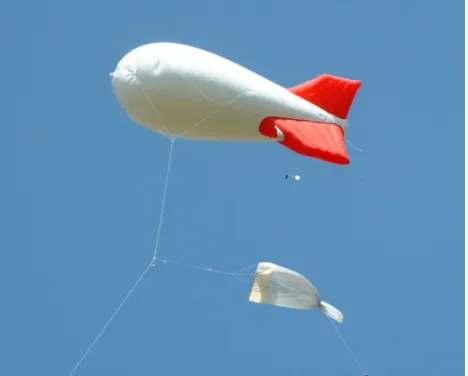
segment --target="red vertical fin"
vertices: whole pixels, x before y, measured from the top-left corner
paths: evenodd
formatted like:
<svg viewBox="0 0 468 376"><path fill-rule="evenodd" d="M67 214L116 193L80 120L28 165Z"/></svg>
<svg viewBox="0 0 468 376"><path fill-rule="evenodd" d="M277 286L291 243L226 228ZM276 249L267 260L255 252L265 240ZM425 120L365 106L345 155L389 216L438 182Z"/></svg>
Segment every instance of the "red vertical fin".
<svg viewBox="0 0 468 376"><path fill-rule="evenodd" d="M353 80L327 74L323 74L312 80L303 83L289 89L289 91L302 98L312 103L331 114L343 119L347 119L348 114L356 94L362 85L361 81Z"/></svg>

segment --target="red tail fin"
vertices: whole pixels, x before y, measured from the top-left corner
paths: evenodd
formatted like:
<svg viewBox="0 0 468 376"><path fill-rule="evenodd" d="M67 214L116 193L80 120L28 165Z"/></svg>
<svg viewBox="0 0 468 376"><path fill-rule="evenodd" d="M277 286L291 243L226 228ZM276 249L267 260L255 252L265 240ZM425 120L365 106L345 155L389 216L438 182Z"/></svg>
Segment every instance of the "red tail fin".
<svg viewBox="0 0 468 376"><path fill-rule="evenodd" d="M302 120L267 117L261 123L259 129L260 133L271 138L278 138L278 128L284 136L284 140L279 140L278 142L300 154L337 164L345 165L351 163L345 146L344 135L344 131L339 125L331 123L326 123Z"/></svg>
<svg viewBox="0 0 468 376"><path fill-rule="evenodd" d="M362 84L361 81L352 80L327 74L323 74L310 81L301 84L289 89L289 91L306 100L314 104L333 115L342 119L346 119L356 94Z"/></svg>

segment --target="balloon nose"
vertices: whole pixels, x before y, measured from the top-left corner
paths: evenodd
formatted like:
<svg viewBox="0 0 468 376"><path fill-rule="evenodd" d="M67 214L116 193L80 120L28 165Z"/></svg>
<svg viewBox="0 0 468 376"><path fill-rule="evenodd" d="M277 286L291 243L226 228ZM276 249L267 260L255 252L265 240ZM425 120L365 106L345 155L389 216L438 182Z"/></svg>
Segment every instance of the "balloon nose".
<svg viewBox="0 0 468 376"><path fill-rule="evenodd" d="M118 64L114 72L110 74L112 81L114 85L126 85L130 84L130 85L138 83L138 78L137 74L138 70L138 63L134 56L132 56L129 54L122 59Z"/></svg>
<svg viewBox="0 0 468 376"><path fill-rule="evenodd" d="M143 86L147 88L160 85L162 82L162 78L168 70L168 65L164 63L159 54L153 49L151 45L146 45L133 50L124 56L117 65L115 71L110 74L115 91L132 90ZM132 89L128 88L132 85Z"/></svg>
<svg viewBox="0 0 468 376"><path fill-rule="evenodd" d="M148 123L154 115L154 102L152 99L151 93L168 86L172 83L170 77L170 68L163 58L163 51L159 50L154 44L141 46L127 53L118 63L114 72L110 73L113 90L120 104L126 111L129 116L138 123L143 124Z"/></svg>

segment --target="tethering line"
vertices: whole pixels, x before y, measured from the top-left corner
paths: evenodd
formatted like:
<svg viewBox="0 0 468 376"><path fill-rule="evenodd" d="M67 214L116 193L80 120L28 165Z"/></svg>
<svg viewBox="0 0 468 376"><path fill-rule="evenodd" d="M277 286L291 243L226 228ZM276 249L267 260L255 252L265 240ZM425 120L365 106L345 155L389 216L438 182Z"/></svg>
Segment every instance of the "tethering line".
<svg viewBox="0 0 468 376"><path fill-rule="evenodd" d="M367 372L365 370L360 363L341 333L340 332L330 317L326 316L331 325L335 331L337 335L338 335L342 342L349 352L362 372L364 376L368 376Z"/></svg>
<svg viewBox="0 0 468 376"><path fill-rule="evenodd" d="M352 143L347 139L346 138L346 143L348 143L351 147L360 152L363 152L363 150L359 148Z"/></svg>
<svg viewBox="0 0 468 376"><path fill-rule="evenodd" d="M204 117L187 128L187 129L176 136L167 136L171 141L163 193L157 233L153 255L151 262L145 268L131 289L120 303L117 308L100 331L71 371L68 376L72 376L82 363L99 340L133 293L145 276L150 268L155 265L157 261L168 263L178 264L167 260L159 260L158 255L161 232L167 195L167 191L172 161L174 146L176 140L190 130L198 126L217 113L225 109L250 91L251 90L245 90L223 106L214 110ZM150 105L161 123L166 130L168 129L154 105L150 99L147 92L143 86L141 88ZM238 276L240 271L232 273L222 271L213 269L197 267L202 270L224 274ZM137 74L131 74L132 78ZM248 269L244 267L241 271ZM192 264L190 267L195 268Z"/></svg>

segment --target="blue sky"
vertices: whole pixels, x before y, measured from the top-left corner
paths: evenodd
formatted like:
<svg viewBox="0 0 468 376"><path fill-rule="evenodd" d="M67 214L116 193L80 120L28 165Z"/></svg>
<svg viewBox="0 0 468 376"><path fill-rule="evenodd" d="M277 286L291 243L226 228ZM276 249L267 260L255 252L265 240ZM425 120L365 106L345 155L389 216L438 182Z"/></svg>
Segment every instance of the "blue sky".
<svg viewBox="0 0 468 376"><path fill-rule="evenodd" d="M382 2L368 1L239 1L235 2L77 1L5 2L0 19L2 86L2 223L0 276L3 288L0 343L2 375L67 375L152 258L169 144L168 140L133 123L121 109L113 93L109 76L124 53L142 44L157 41L175 41L201 47L235 61L288 88L325 72L363 81L351 111L348 138L365 152L350 150L352 164L344 168L299 156L278 144L176 142L159 255L173 261L232 271L260 261L272 261L299 271L316 284L324 299L342 309L346 319L340 329L370 375L460 375L464 362L464 331L463 100L463 3L414 0ZM324 317L318 311L302 312L247 303L249 281L163 264L151 270L74 375L184 375L188 372L204 375L272 374L359 375L358 369ZM285 172L301 174L300 184L282 180Z"/></svg>

